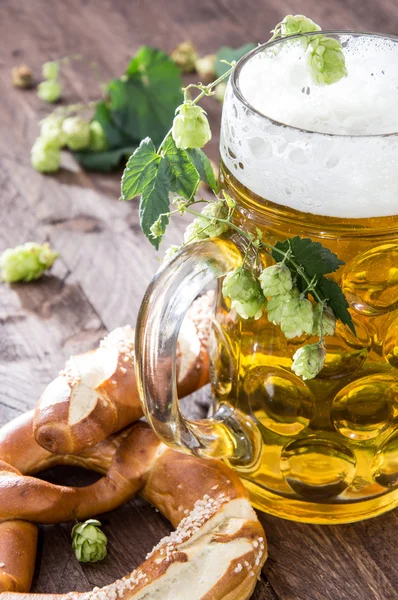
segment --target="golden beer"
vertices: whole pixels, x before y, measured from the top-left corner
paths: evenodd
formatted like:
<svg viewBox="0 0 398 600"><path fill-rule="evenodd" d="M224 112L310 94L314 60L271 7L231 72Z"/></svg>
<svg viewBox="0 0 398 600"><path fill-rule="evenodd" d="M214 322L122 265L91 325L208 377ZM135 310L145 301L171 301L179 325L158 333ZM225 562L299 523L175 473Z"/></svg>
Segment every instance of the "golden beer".
<svg viewBox="0 0 398 600"><path fill-rule="evenodd" d="M245 251L245 238L235 231L218 238L187 245L150 285L141 310L137 340L138 379L148 419L160 437L172 447L198 455L228 459L241 476L257 508L285 518L316 523L342 523L372 517L398 505L398 110L398 38L371 34L327 32L343 44L348 76L331 85L315 85L309 73L302 36L275 42L257 48L239 62L230 79L224 100L220 143L222 188L237 202L232 218L238 228L256 234L258 228L269 245L295 236L306 237L329 248L346 264L330 277L339 283L347 299L356 334L338 320L334 335L325 338L327 356L324 367L314 379L304 381L292 371L292 358L299 347L319 340L308 335L288 340L265 314L259 319L240 319L218 284L210 352L212 385L215 407L212 419L190 422L179 413L175 382L175 344L184 313L202 288L240 265ZM265 255L263 267L273 263L271 257Z"/></svg>
<svg viewBox="0 0 398 600"><path fill-rule="evenodd" d="M298 520L322 522L347 521L377 514L398 501L398 419L398 216L361 219L327 218L278 206L254 194L240 183L226 167L222 165L222 185L236 201L239 226L254 231L255 226L261 228L264 238L273 243L297 235L321 242L347 263L336 275L350 304L357 337L339 321L334 337L327 337L327 355L324 368L315 380L303 381L291 372L292 356L301 344L313 341L309 336L290 340L264 316L257 321L241 319L230 313L219 289L211 357L213 365L212 381L216 403L230 403L252 417L260 429L263 441L261 458L255 471L242 474L255 506L274 514Z"/></svg>

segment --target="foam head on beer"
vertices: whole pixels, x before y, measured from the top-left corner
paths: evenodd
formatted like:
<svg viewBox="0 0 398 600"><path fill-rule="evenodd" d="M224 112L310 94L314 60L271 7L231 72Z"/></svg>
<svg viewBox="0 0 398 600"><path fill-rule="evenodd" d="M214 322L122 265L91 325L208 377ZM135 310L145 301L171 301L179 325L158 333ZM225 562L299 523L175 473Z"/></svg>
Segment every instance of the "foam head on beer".
<svg viewBox="0 0 398 600"><path fill-rule="evenodd" d="M225 100L222 127L221 152L224 163L236 178L251 191L265 199L304 212L342 218L361 218L396 215L398 209L398 40L374 36L353 36L343 34L340 38L344 51L348 76L331 85L318 85L312 79L303 40L285 40L253 55L243 63L236 76L236 86L241 96L235 95L230 82Z"/></svg>

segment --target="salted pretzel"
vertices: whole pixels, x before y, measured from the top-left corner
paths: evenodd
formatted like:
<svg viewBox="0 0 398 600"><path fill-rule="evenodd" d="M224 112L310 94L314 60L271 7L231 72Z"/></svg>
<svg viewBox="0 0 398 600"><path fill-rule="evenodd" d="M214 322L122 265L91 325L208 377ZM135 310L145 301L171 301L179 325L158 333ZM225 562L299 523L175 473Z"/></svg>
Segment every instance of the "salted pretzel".
<svg viewBox="0 0 398 600"><path fill-rule="evenodd" d="M244 600L250 597L266 556L266 545L264 533L239 478L221 461L198 458L176 452L162 443L145 423L138 422L79 454L53 454L37 444L33 434L33 411L15 419L0 431L0 592L0 600L167 600ZM153 505L177 528L172 534L160 541L139 567L123 578L101 589L96 588L90 592L61 594L27 594L33 572L37 530L31 523L53 523L90 517L113 509L132 498L138 492ZM78 465L99 472L103 476L94 484L81 488L59 486L31 477L35 473L58 464Z"/></svg>
<svg viewBox="0 0 398 600"><path fill-rule="evenodd" d="M135 380L134 361L134 330L127 326L116 329L107 336L96 350L72 357L58 376L47 387L37 405L35 413L34 431L37 442L50 451L60 453L78 453L88 447L96 444L111 434L122 429L142 416L142 412ZM209 292L194 302L181 327L177 350L177 375L179 396L182 397L191 393L209 381L209 361L207 349L210 327L213 293Z"/></svg>

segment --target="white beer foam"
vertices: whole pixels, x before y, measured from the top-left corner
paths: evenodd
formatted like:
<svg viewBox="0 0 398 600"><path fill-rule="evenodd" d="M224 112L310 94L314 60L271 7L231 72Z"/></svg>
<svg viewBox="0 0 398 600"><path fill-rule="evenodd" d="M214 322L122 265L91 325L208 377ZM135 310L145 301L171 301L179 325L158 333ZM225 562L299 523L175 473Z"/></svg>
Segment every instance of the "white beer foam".
<svg viewBox="0 0 398 600"><path fill-rule="evenodd" d="M386 135L398 132L398 42L383 38L342 36L349 76L332 85L317 85L312 80L302 42L298 40L282 43L277 53L272 47L255 55L245 63L239 75L238 86L244 98L260 115L246 107L234 95L230 81L225 98L221 134L221 156L226 165L241 183L260 196L273 202L304 212L334 217L357 218L394 215L398 214L398 135Z"/></svg>

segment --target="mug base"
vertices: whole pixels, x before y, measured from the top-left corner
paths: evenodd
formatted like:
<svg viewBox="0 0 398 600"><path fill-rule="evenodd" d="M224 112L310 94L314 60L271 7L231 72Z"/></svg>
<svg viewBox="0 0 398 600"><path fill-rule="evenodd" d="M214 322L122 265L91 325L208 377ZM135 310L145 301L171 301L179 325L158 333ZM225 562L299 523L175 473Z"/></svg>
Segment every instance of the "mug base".
<svg viewBox="0 0 398 600"><path fill-rule="evenodd" d="M319 503L296 500L277 495L248 480L242 478L242 482L248 491L253 507L258 510L281 518L298 522L329 525L350 523L375 517L393 509L398 506L398 489L389 492L384 495L356 502L344 503Z"/></svg>

